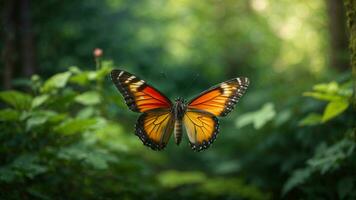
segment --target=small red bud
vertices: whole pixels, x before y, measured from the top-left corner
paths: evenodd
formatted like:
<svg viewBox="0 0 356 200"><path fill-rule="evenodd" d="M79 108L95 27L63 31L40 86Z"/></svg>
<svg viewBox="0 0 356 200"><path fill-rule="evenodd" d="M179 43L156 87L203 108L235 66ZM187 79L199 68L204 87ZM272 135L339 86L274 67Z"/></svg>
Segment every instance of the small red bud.
<svg viewBox="0 0 356 200"><path fill-rule="evenodd" d="M94 57L96 57L97 58L102 56L103 54L103 50L99 48L95 48L93 52Z"/></svg>

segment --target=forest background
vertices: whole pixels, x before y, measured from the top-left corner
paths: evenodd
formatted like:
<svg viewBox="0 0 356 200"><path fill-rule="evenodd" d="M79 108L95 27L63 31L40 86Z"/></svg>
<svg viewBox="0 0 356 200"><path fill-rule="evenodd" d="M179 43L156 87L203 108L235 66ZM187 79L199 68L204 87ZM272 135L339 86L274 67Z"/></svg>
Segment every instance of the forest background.
<svg viewBox="0 0 356 200"><path fill-rule="evenodd" d="M0 2L2 20L0 49L2 54L0 73L2 78L0 88L0 199L253 199L356 199L355 101L351 68L356 78L356 50L355 0L276 1L268 0L214 0L200 1L178 0L173 1L154 0L117 0L57 1L6 0ZM138 116L127 109L122 97L116 90L109 77L110 70L116 68L127 70L142 78L173 99L179 95L188 99L211 86L228 79L240 76L249 77L251 84L233 112L221 121L219 137L209 149L198 153L191 151L186 136L178 148L172 141L163 152L155 152L144 146L134 134L134 125ZM95 48L102 49L102 55L92 55Z"/></svg>

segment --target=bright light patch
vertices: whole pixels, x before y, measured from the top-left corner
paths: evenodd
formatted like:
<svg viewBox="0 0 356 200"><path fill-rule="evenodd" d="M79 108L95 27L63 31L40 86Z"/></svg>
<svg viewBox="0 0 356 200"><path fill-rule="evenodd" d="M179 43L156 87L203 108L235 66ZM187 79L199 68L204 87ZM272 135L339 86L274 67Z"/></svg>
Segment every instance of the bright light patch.
<svg viewBox="0 0 356 200"><path fill-rule="evenodd" d="M268 1L266 0L252 0L251 3L252 8L255 10L260 12L265 10L266 9L268 5Z"/></svg>

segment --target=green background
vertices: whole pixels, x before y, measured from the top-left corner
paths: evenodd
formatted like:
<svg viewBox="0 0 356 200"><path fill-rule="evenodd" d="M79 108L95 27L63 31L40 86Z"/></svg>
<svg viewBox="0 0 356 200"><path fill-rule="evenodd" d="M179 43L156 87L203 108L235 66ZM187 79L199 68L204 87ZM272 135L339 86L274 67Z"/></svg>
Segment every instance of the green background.
<svg viewBox="0 0 356 200"><path fill-rule="evenodd" d="M172 1L127 0L19 1L2 1L2 39L0 45L3 55L0 73L3 78L0 95L0 199L257 199L356 199L355 154L355 113L351 103L352 89L351 72L348 49L345 10L341 1L242 0ZM210 148L198 153L191 150L185 133L180 146L176 146L172 139L164 151L156 152L143 145L134 134L134 126L139 115L130 111L108 76L113 68L126 70L143 79L172 99L181 96L188 100L209 87L234 77L245 76L250 78L250 86L232 113L220 120L220 135ZM94 58L93 51L96 47L102 49L103 55Z"/></svg>

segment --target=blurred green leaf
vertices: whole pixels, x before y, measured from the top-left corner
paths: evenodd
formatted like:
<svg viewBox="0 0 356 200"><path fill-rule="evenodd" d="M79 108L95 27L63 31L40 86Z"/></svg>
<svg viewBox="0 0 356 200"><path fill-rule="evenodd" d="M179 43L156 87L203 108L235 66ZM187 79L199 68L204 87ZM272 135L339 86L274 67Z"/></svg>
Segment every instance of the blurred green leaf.
<svg viewBox="0 0 356 200"><path fill-rule="evenodd" d="M318 172L321 174L325 174L328 172L339 168L342 162L353 155L356 147L356 143L347 139L344 139L328 147L325 143L321 143L316 149L314 156L307 161L307 166L304 168L295 170L284 185L283 188L283 193L284 195L290 191L294 188L306 182L313 173Z"/></svg>
<svg viewBox="0 0 356 200"><path fill-rule="evenodd" d="M221 174L227 174L236 172L240 170L241 168L241 166L240 162L236 161L224 161L226 162L221 162L216 166L215 171L216 173Z"/></svg>
<svg viewBox="0 0 356 200"><path fill-rule="evenodd" d="M15 180L18 174L18 173L10 168L11 167L6 166L2 166L1 168L0 166L0 182L7 182L7 183L11 182Z"/></svg>
<svg viewBox="0 0 356 200"><path fill-rule="evenodd" d="M305 92L304 91L303 96L311 97L318 100L329 101L336 101L341 100L344 98L342 97L341 97L335 94L329 94L317 92Z"/></svg>
<svg viewBox="0 0 356 200"><path fill-rule="evenodd" d="M30 178L32 178L47 171L47 167L40 164L39 163L39 158L37 155L31 154L24 154L15 159L13 163L11 164L14 169L19 170L26 176Z"/></svg>
<svg viewBox="0 0 356 200"><path fill-rule="evenodd" d="M285 123L289 121L292 116L292 114L291 110L286 109L282 111L277 113L277 114L275 118L275 124L276 126L280 126Z"/></svg>
<svg viewBox="0 0 356 200"><path fill-rule="evenodd" d="M86 157L86 162L91 165L95 168L101 170L107 169L109 167L109 163L112 162L118 162L118 158L113 155L110 154L106 151L101 150L101 151L96 150L95 152L91 152L87 158Z"/></svg>
<svg viewBox="0 0 356 200"><path fill-rule="evenodd" d="M94 116L97 111L94 107L90 106L89 106L87 107L86 107L78 112L77 117L78 118L89 118L93 116Z"/></svg>
<svg viewBox="0 0 356 200"><path fill-rule="evenodd" d="M195 171L183 172L172 170L168 170L170 171L165 171L161 172L158 176L158 180L162 186L167 187L173 188L181 186L181 185L192 184L200 183L206 180L207 178L204 173Z"/></svg>
<svg viewBox="0 0 356 200"><path fill-rule="evenodd" d="M341 162L351 156L354 151L356 146L355 142L345 139L342 140L328 147L324 144L320 145L317 149L315 154L312 158L307 161L307 163L313 170L317 170L322 174L324 174L329 171L336 169L340 166Z"/></svg>
<svg viewBox="0 0 356 200"><path fill-rule="evenodd" d="M332 81L334 82L319 84L313 86L313 92L306 92L302 94L305 96L311 97L313 98L324 101L346 101L351 97L352 91L351 87L347 84L343 86L339 86L338 82Z"/></svg>
<svg viewBox="0 0 356 200"><path fill-rule="evenodd" d="M93 119L84 119L76 118L74 119L70 119L62 123L54 128L55 131L64 135L70 135L85 131L89 129L93 126L96 125L97 120L92 118Z"/></svg>
<svg viewBox="0 0 356 200"><path fill-rule="evenodd" d="M101 67L97 72L96 78L97 80L101 80L105 79L113 68L114 65L112 61L104 61L101 63Z"/></svg>
<svg viewBox="0 0 356 200"><path fill-rule="evenodd" d="M290 191L297 186L302 184L311 176L312 172L312 170L308 168L304 168L306 169L301 169L295 170L291 176L286 182L283 187L282 194L284 195L288 193Z"/></svg>
<svg viewBox="0 0 356 200"><path fill-rule="evenodd" d="M250 124L253 124L255 129L259 129L265 125L266 123L270 121L275 117L276 113L276 112L272 103L267 103L263 105L263 106L260 110L253 112L246 113L240 116L239 117L236 122L237 127L240 128Z"/></svg>
<svg viewBox="0 0 356 200"><path fill-rule="evenodd" d="M37 74L35 74L31 76L31 87L33 90L34 91L38 91L40 88L42 84L41 77Z"/></svg>
<svg viewBox="0 0 356 200"><path fill-rule="evenodd" d="M68 118L68 115L65 113L56 113L56 115L50 116L48 120L50 123L54 124L58 124L64 121Z"/></svg>
<svg viewBox="0 0 356 200"><path fill-rule="evenodd" d="M46 81L41 89L41 91L47 93L55 89L62 88L66 86L67 82L69 79L71 75L71 72L62 72L64 73L59 73L53 76Z"/></svg>
<svg viewBox="0 0 356 200"><path fill-rule="evenodd" d="M9 108L7 109L0 110L0 121L18 121L20 117L20 113L16 110L10 109Z"/></svg>
<svg viewBox="0 0 356 200"><path fill-rule="evenodd" d="M322 115L315 113L311 113L309 114L299 122L299 126L310 126L320 124L322 121Z"/></svg>
<svg viewBox="0 0 356 200"><path fill-rule="evenodd" d="M53 117L58 114L55 113L57 112L52 111L40 110L42 111L33 112L31 113L29 118L27 119L26 126L26 130L28 131L38 126L40 126L47 122L49 118Z"/></svg>
<svg viewBox="0 0 356 200"><path fill-rule="evenodd" d="M83 73L82 72L82 70L76 66L70 66L68 71L69 71L74 75Z"/></svg>
<svg viewBox="0 0 356 200"><path fill-rule="evenodd" d="M77 95L77 91L73 91L73 89L68 87L68 88L63 89L60 95L55 95L51 98L49 99L48 103L48 107L50 107L53 109L60 108L66 110L71 105L75 103L75 101L74 100Z"/></svg>
<svg viewBox="0 0 356 200"><path fill-rule="evenodd" d="M92 147L94 146L83 144L85 143L78 143L61 149L58 153L57 156L62 159L71 160L77 160L83 162L84 162L89 165L90 165L96 169L101 170L107 169L109 165L109 162L118 162L118 158L114 156L107 151L103 149L97 148Z"/></svg>
<svg viewBox="0 0 356 200"><path fill-rule="evenodd" d="M336 100L338 101L333 101L329 102L327 106L324 111L323 117L322 118L322 122L325 122L329 120L338 116L339 115L348 108L349 104L349 102L345 100Z"/></svg>
<svg viewBox="0 0 356 200"><path fill-rule="evenodd" d="M337 82L333 81L329 83L325 83L317 84L313 86L313 90L326 93L337 93L338 89L339 91L339 86Z"/></svg>
<svg viewBox="0 0 356 200"><path fill-rule="evenodd" d="M88 79L92 81L97 80L97 72L93 71L89 71L87 75Z"/></svg>
<svg viewBox="0 0 356 200"><path fill-rule="evenodd" d="M270 195L267 193L261 191L256 187L252 185L248 185L243 182L242 180L235 178L231 178L225 177L227 178L213 178L209 179L206 181L204 181L200 188L203 192L203 193L207 193L211 195L219 196L224 195L241 197L243 199L248 199L261 200L270 199Z"/></svg>
<svg viewBox="0 0 356 200"><path fill-rule="evenodd" d="M100 143L106 146L113 151L123 152L127 152L132 151L135 149L140 149L136 147L142 147L142 145L138 143L137 142L137 138L132 137L130 134L124 134L126 133L123 129L122 125L115 123L111 122L95 130L96 133L96 137Z"/></svg>
<svg viewBox="0 0 356 200"><path fill-rule="evenodd" d="M24 177L31 178L31 179L38 175L45 173L48 169L47 167L39 163L39 158L38 156L34 154L26 153L14 159L14 161L7 165L0 168L0 180L2 180L8 182L14 181L14 180L23 178Z"/></svg>
<svg viewBox="0 0 356 200"><path fill-rule="evenodd" d="M33 98L32 103L32 108L36 108L40 106L49 99L49 95L45 94L44 95L36 96L37 97Z"/></svg>
<svg viewBox="0 0 356 200"><path fill-rule="evenodd" d="M83 93L75 97L75 101L84 105L93 105L97 104L101 102L100 95L98 92L94 91L89 91L84 93Z"/></svg>
<svg viewBox="0 0 356 200"><path fill-rule="evenodd" d="M9 105L10 105L19 110L28 110L31 106L32 97L29 95L18 91L10 90L8 91L1 91L0 94L0 100L1 100Z"/></svg>
<svg viewBox="0 0 356 200"><path fill-rule="evenodd" d="M34 177L47 171L47 167L41 164L39 164L39 158L36 156L38 155L30 154L24 154L17 158L12 164L13 168L17 169L15 170L20 170L26 176L29 178L34 178Z"/></svg>
<svg viewBox="0 0 356 200"><path fill-rule="evenodd" d="M82 72L74 75L70 78L70 82L75 83L79 85L84 86L88 85L90 81L89 78L88 72Z"/></svg>

